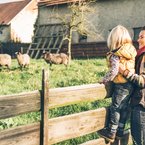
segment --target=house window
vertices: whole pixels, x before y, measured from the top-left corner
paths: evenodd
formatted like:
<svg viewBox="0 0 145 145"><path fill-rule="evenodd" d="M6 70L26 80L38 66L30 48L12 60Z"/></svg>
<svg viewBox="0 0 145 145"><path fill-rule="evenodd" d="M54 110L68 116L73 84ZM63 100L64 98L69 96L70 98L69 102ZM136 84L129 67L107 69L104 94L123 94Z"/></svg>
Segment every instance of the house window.
<svg viewBox="0 0 145 145"><path fill-rule="evenodd" d="M87 36L85 35L81 35L80 33L79 38L79 42L87 42Z"/></svg>
<svg viewBox="0 0 145 145"><path fill-rule="evenodd" d="M134 37L133 40L136 41L138 40L138 37L142 27L136 27L138 28L133 28L134 33Z"/></svg>

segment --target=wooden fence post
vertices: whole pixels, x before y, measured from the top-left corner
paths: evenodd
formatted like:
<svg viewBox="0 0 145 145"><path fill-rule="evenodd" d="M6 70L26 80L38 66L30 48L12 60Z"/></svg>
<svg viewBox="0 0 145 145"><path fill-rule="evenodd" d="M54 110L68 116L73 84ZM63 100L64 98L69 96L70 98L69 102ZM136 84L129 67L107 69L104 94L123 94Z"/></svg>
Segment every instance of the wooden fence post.
<svg viewBox="0 0 145 145"><path fill-rule="evenodd" d="M41 129L40 134L40 144L43 145L49 145L48 140L48 99L49 93L48 78L48 71L47 71L43 69L42 74L42 89L41 104L41 127L40 131Z"/></svg>

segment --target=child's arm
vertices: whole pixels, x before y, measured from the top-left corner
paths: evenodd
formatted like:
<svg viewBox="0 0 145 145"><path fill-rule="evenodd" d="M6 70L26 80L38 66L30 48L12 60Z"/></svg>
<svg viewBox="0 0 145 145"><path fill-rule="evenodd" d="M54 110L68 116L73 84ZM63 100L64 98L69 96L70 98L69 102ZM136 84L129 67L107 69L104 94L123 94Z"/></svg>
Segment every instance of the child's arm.
<svg viewBox="0 0 145 145"><path fill-rule="evenodd" d="M101 82L105 84L106 82L111 81L113 80L118 73L119 69L119 57L115 55L112 55L110 58L110 69L104 77L102 81Z"/></svg>

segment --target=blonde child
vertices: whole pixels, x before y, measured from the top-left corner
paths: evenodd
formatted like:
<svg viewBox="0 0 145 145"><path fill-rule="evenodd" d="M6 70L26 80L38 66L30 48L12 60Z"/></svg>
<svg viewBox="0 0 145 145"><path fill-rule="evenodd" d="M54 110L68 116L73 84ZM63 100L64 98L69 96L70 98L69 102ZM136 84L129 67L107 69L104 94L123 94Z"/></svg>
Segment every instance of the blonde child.
<svg viewBox="0 0 145 145"><path fill-rule="evenodd" d="M115 27L114 27L110 33L108 37L107 43L108 47L110 50L107 54L107 59L109 66L109 70L101 81L101 83L105 84L109 81L113 81L114 85L112 97L112 103L110 107L110 111L109 126L99 131L98 130L98 134L107 140L113 143L116 136L120 138L123 136L125 125L127 119L128 113L128 107L130 99L130 98L133 88L132 84L125 78L119 73L119 65L122 65L127 69L133 73L135 72L134 65L135 67L135 58L137 53L135 47L133 46L131 38L128 31L125 27L119 25Z"/></svg>

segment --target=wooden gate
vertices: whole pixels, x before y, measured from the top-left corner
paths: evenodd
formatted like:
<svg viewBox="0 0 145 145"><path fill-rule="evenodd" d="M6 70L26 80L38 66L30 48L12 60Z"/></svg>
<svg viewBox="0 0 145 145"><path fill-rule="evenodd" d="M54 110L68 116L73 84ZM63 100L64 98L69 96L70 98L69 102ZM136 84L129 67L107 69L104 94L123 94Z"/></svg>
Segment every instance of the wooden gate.
<svg viewBox="0 0 145 145"><path fill-rule="evenodd" d="M33 37L32 42L29 46L27 53L32 57L30 58L41 58L42 53L45 51L47 51L55 53L59 53L60 50L63 43L64 38L67 33L67 29L61 24L46 24L42 25L37 25L35 28L34 36Z"/></svg>

